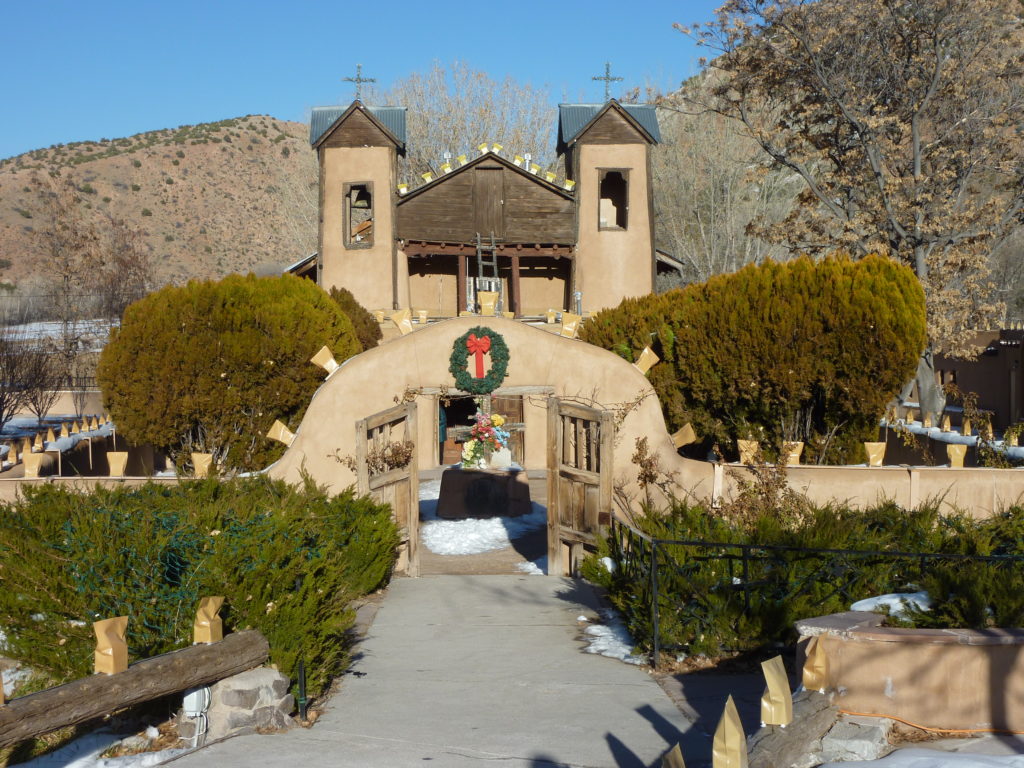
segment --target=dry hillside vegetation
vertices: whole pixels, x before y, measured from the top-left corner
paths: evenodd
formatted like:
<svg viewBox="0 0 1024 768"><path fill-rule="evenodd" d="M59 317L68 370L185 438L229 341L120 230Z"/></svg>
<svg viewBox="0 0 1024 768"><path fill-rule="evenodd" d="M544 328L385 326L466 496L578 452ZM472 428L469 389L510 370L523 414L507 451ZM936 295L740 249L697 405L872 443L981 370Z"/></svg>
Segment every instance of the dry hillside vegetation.
<svg viewBox="0 0 1024 768"><path fill-rule="evenodd" d="M32 177L50 173L73 179L87 209L121 219L140 230L154 261L156 284L180 283L192 278L215 278L234 272L266 272L280 268L316 250L316 161L308 143L308 127L301 123L280 121L268 116L248 116L224 121L143 133L131 137L56 145L0 161L0 281L17 286L19 293L32 293L47 282L47 267L33 234L47 227L45 208L33 190Z"/></svg>

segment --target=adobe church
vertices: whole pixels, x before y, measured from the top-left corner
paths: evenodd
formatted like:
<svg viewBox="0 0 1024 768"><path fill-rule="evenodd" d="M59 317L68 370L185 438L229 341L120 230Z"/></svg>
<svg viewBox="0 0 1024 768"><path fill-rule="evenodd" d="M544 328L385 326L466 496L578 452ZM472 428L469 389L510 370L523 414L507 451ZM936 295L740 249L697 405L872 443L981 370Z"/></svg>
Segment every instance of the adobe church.
<svg viewBox="0 0 1024 768"><path fill-rule="evenodd" d="M553 310L592 311L617 305L623 298L648 294L653 290L656 267L649 153L660 137L654 106L618 103L559 105L557 152L564 164L563 174L547 173L501 144L487 144L447 162L411 192L397 175L398 157L406 152L406 109L365 105L357 99L350 106L313 108L310 139L319 161L319 226L317 255L295 265L294 271L314 277L324 289L346 287L364 307L373 310L409 309L438 319L481 310L477 292L498 293L497 308L509 317L532 318Z"/></svg>

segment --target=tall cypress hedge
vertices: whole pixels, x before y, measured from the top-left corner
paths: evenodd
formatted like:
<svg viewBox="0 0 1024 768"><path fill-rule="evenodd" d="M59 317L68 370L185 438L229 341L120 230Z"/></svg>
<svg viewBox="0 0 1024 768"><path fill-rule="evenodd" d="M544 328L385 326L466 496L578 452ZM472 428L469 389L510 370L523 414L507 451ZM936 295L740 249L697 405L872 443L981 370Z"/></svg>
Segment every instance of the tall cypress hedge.
<svg viewBox="0 0 1024 768"><path fill-rule="evenodd" d="M597 313L583 328L582 338L632 361L649 344L662 360L648 375L657 390L670 430L691 422L700 433L731 447L736 439L756 439L772 451L788 440L804 440L806 459L839 463L864 461L860 441L874 439L886 404L912 376L926 343L924 293L912 270L888 258L873 255L856 261L840 255L817 261L804 257L782 263L768 262L662 294L624 300L618 307Z"/></svg>
<svg viewBox="0 0 1024 768"><path fill-rule="evenodd" d="M340 362L362 350L349 318L329 296L312 282L291 276L265 278L233 276L217 281L166 287L129 306L119 330L115 331L101 356L96 374L106 404L121 433L134 442L154 444L184 464L190 451L214 453L219 466L241 470L262 469L281 455L284 447L263 437L276 418L296 429L311 397L323 380L323 371L308 362L321 346L328 345Z"/></svg>

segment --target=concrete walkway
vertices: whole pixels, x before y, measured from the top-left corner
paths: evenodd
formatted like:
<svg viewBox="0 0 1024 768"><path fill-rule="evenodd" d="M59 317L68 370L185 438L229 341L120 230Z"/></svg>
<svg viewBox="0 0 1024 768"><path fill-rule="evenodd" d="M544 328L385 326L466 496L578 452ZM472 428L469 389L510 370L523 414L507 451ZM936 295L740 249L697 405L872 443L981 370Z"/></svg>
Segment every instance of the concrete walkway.
<svg viewBox="0 0 1024 768"><path fill-rule="evenodd" d="M252 768L295 766L306 768L397 768L432 765L443 768L490 765L507 767L636 768L660 765L660 757L692 725L643 669L583 652L579 615L595 620L597 604L593 590L581 581L539 576L434 576L393 582L353 665L325 712L311 729L295 729L280 735L238 737L208 747L170 763L175 768Z"/></svg>

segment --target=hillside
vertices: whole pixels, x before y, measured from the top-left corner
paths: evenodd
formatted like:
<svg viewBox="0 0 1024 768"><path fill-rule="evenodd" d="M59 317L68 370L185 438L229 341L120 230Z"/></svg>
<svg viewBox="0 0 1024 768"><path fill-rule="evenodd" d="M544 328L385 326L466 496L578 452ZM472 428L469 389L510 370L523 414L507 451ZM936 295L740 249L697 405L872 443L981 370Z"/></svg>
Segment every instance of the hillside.
<svg viewBox="0 0 1024 768"><path fill-rule="evenodd" d="M38 254L32 232L45 226L43 207L33 193L31 181L34 174L56 173L72 178L99 223L107 213L139 228L152 254L158 284L222 276L229 273L278 269L316 250L316 161L308 143L308 127L301 123L280 121L268 116L249 116L217 122L149 132L126 138L56 145L0 161L0 281L15 284L19 293L31 293L46 280L47 266Z"/></svg>

